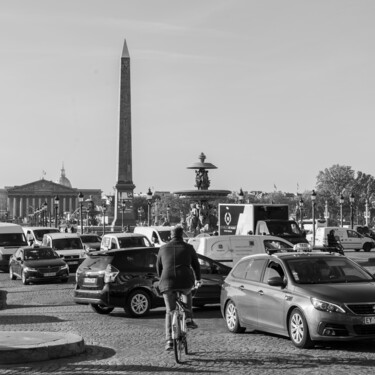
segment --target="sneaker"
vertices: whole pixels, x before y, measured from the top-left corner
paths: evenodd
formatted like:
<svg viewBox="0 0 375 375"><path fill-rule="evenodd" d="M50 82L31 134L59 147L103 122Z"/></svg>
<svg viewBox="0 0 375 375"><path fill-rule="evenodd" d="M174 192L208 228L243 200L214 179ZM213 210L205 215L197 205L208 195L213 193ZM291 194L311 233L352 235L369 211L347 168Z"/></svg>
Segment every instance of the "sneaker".
<svg viewBox="0 0 375 375"><path fill-rule="evenodd" d="M198 328L198 325L192 320L188 320L186 323L186 327L190 329L194 329Z"/></svg>
<svg viewBox="0 0 375 375"><path fill-rule="evenodd" d="M173 341L171 340L167 340L165 348L166 351L169 351L173 349Z"/></svg>

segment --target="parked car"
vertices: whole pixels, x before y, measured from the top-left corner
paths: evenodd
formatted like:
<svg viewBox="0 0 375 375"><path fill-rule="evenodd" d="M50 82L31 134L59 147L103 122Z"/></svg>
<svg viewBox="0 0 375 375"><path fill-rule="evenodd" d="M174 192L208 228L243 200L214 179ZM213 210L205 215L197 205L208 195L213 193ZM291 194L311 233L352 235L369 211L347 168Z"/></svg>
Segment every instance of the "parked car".
<svg viewBox="0 0 375 375"><path fill-rule="evenodd" d="M271 255L266 254L247 256L237 263L224 282L221 293L221 311L229 331L237 333L247 329L267 332L289 337L295 346L301 348L311 348L317 342L375 339L375 278L367 270L348 258L339 254L323 252L282 252Z"/></svg>
<svg viewBox="0 0 375 375"><path fill-rule="evenodd" d="M153 247L137 248L91 252L77 270L76 275L76 286L74 292L74 301L79 304L89 304L94 311L100 314L108 314L118 307L122 307L129 316L140 317L145 315L153 308L164 306L164 301L156 289L158 279L156 271L156 261L159 248ZM193 296L193 306L201 307L207 304L218 304L220 300L220 290L224 279L229 272L231 268L198 254L201 270L201 279L203 284Z"/></svg>
<svg viewBox="0 0 375 375"><path fill-rule="evenodd" d="M328 246L328 241L327 236L330 231L334 229L334 235L341 244L344 250L352 250L359 251L363 249L365 252L369 252L373 248L375 247L375 241L369 237L365 237L357 232L348 228L338 227L321 227L317 228L315 238L315 245L320 246Z"/></svg>
<svg viewBox="0 0 375 375"><path fill-rule="evenodd" d="M140 247L145 247L145 246L149 247L153 246L146 236L141 234L129 233L108 233L103 236L101 242L100 249L102 250L119 249L123 248Z"/></svg>
<svg viewBox="0 0 375 375"><path fill-rule="evenodd" d="M33 247L20 247L10 259L9 266L9 276L11 280L15 280L18 277L22 279L23 284L27 285L31 282L53 280L64 282L67 282L69 277L69 268L66 262L54 251L49 247L43 247L35 246Z"/></svg>
<svg viewBox="0 0 375 375"><path fill-rule="evenodd" d="M10 223L0 223L0 270L7 272L9 271L9 261L11 257L19 247L28 245L25 235L21 226L16 224Z"/></svg>
<svg viewBox="0 0 375 375"><path fill-rule="evenodd" d="M49 233L44 235L42 242L43 246L47 246L52 248L55 251L61 256L63 256L63 258L69 266L70 270L74 270L82 263L86 256L82 241L80 237L77 233Z"/></svg>
<svg viewBox="0 0 375 375"><path fill-rule="evenodd" d="M83 248L87 251L93 251L98 250L100 249L101 241L102 240L100 236L96 234L90 234L92 233L88 234L79 234L79 236L81 239L83 244Z"/></svg>
<svg viewBox="0 0 375 375"><path fill-rule="evenodd" d="M24 232L25 236L27 236L28 231L29 231L34 241L34 244L41 245L42 245L42 242L44 234L49 233L59 233L59 229L58 228L46 227L29 227L23 226L22 228Z"/></svg>

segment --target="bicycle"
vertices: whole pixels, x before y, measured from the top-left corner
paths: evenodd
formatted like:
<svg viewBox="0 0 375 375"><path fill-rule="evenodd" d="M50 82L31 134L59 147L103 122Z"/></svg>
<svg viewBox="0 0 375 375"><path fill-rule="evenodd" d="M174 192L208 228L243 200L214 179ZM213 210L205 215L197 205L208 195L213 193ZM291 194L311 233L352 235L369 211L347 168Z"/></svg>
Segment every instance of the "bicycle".
<svg viewBox="0 0 375 375"><path fill-rule="evenodd" d="M181 363L182 354L183 350L187 356L188 354L187 331L186 320L186 316L189 311L186 304L182 300L183 294L178 290L176 298L176 308L173 313L172 318L171 326L171 330L173 345L174 352L176 363Z"/></svg>
<svg viewBox="0 0 375 375"><path fill-rule="evenodd" d="M188 329L186 323L187 315L190 311L187 306L187 305L183 300L183 293L177 290L176 295L176 309L173 311L171 325L171 333L172 335L173 347L176 363L181 364L182 352L184 351L186 356L189 354L188 350L187 333ZM201 282L196 282L195 286L192 290L192 293L196 292L197 288L201 286Z"/></svg>

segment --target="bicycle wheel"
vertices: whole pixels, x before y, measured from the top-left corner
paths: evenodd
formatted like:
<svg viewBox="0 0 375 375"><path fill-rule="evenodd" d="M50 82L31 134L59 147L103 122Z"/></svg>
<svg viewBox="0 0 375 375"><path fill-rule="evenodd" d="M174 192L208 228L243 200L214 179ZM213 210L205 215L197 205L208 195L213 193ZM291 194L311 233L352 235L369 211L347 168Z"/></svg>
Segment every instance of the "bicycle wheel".
<svg viewBox="0 0 375 375"><path fill-rule="evenodd" d="M184 334L182 331L182 326L181 328L182 321L181 317L177 311L172 319L172 328L174 329L175 335L173 339L173 344L176 363L181 363L182 354L183 346L184 348L183 340Z"/></svg>
<svg viewBox="0 0 375 375"><path fill-rule="evenodd" d="M185 332L183 339L183 345L185 350L185 354L187 355L189 354L188 351L187 336Z"/></svg>
<svg viewBox="0 0 375 375"><path fill-rule="evenodd" d="M178 338L173 340L173 344L175 357L176 363L182 363L182 355L183 345L184 347L181 337Z"/></svg>

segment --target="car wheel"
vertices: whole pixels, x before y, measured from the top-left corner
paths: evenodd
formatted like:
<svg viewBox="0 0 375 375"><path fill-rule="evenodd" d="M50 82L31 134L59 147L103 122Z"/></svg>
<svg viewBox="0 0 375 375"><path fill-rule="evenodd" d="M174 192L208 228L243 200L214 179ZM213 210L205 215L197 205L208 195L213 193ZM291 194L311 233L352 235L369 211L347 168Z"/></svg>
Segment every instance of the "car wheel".
<svg viewBox="0 0 375 375"><path fill-rule="evenodd" d="M26 275L22 270L21 276L22 282L24 285L28 285L29 283L26 277Z"/></svg>
<svg viewBox="0 0 375 375"><path fill-rule="evenodd" d="M237 333L244 332L245 328L241 327L239 320L238 312L236 307L232 301L229 301L226 306L225 309L225 319L227 327L230 332Z"/></svg>
<svg viewBox="0 0 375 375"><path fill-rule="evenodd" d="M367 242L367 244L366 242L363 246L363 250L366 252L372 251L371 250L372 247L371 244Z"/></svg>
<svg viewBox="0 0 375 375"><path fill-rule="evenodd" d="M9 269L9 276L11 280L16 280L17 276L16 278L16 274L15 276L14 274L11 266Z"/></svg>
<svg viewBox="0 0 375 375"><path fill-rule="evenodd" d="M296 347L301 348L305 348L305 349L313 347L313 343L310 336L307 323L305 318L303 314L300 309L296 308L291 312L289 319L289 335L292 342Z"/></svg>
<svg viewBox="0 0 375 375"><path fill-rule="evenodd" d="M108 307L104 305L95 304L91 304L91 307L96 313L104 315L111 313L114 309L114 307Z"/></svg>
<svg viewBox="0 0 375 375"><path fill-rule="evenodd" d="M142 290L134 290L129 296L124 307L125 313L134 317L141 317L147 314L151 307L151 303L150 298L147 292Z"/></svg>

